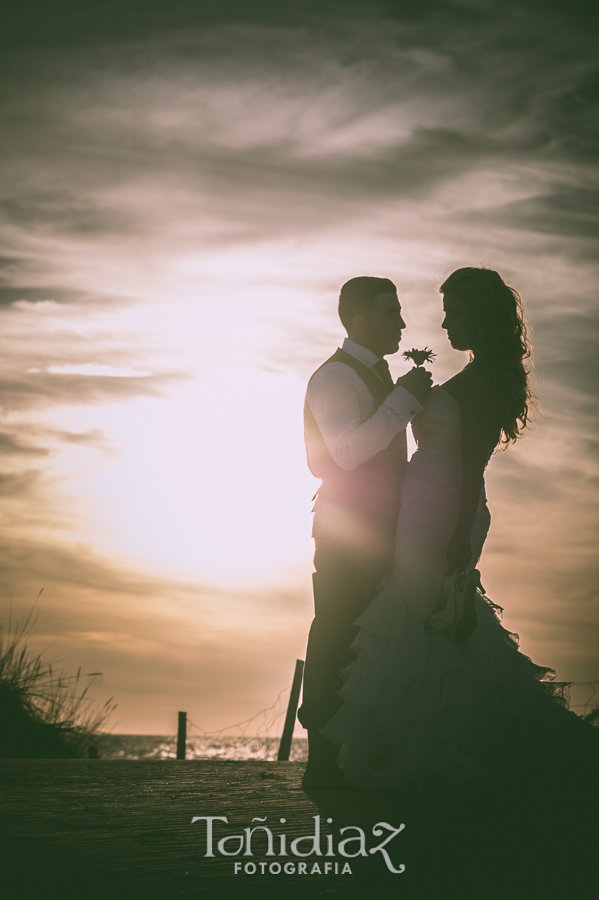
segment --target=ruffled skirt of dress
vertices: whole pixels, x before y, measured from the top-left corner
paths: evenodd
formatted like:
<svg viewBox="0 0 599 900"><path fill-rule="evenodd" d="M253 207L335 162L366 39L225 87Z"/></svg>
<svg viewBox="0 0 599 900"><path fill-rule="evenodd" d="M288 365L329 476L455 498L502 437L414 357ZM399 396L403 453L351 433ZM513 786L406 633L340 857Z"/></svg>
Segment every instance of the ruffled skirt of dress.
<svg viewBox="0 0 599 900"><path fill-rule="evenodd" d="M553 671L535 664L518 650L518 638L501 626L501 609L478 591L474 602L478 621L471 636L457 644L445 631L427 635L422 622L434 607L443 578L444 558L449 526L442 513L417 501L411 510L404 507L404 518L410 529L398 536L398 560L391 580L356 623L362 627L352 647L358 656L343 672L342 706L320 733L344 746L344 781L368 790L401 790L424 795L442 788L458 791L468 787L515 785L543 772L549 776L567 766L599 762L599 730L568 709L566 685L553 682ZM483 495L472 535L478 535L475 557L480 555L490 520Z"/></svg>

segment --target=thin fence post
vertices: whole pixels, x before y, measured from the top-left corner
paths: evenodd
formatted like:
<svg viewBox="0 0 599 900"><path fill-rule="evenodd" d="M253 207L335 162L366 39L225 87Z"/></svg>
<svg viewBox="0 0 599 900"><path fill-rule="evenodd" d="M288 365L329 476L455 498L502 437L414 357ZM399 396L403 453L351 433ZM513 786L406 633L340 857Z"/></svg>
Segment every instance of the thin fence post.
<svg viewBox="0 0 599 900"><path fill-rule="evenodd" d="M186 758L186 712L180 712L178 714L178 722L177 745L176 758L183 760Z"/></svg>
<svg viewBox="0 0 599 900"><path fill-rule="evenodd" d="M288 761L289 757L298 704L303 675L304 664L304 660L296 660L296 664L283 732L280 744L277 761Z"/></svg>

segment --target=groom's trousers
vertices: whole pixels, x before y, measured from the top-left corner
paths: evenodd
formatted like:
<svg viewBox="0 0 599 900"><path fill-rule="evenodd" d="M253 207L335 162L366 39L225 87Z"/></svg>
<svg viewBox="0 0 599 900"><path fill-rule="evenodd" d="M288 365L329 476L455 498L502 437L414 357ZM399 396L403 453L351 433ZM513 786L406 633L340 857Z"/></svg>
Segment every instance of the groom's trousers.
<svg viewBox="0 0 599 900"><path fill-rule="evenodd" d="M355 345L349 341L351 353L339 349L310 379L305 407L305 434L310 470L321 481L314 519L315 558L314 589L315 616L309 634L304 673L303 701L298 714L299 721L308 730L322 729L342 703L337 694L342 685L340 671L356 657L349 647L360 629L353 624L375 597L379 586L393 560L395 535L403 475L406 463L406 426L421 407L412 395L394 386L389 371L384 379L373 366L357 359ZM347 406L347 420L341 430L348 427L359 428L367 422L374 431L371 444L372 456L353 469L345 469L332 457L330 448L340 438L333 425L337 412ZM321 425L312 410L311 403L316 405ZM365 348L356 347L362 356ZM329 439L328 445L320 426Z"/></svg>
<svg viewBox="0 0 599 900"><path fill-rule="evenodd" d="M304 728L314 730L323 727L342 704L338 694L342 684L340 671L356 657L350 647L360 628L353 624L375 597L379 586L392 561L392 548L374 556L361 553L358 548L322 536L315 540L314 572L313 576L315 616L310 629L306 654L302 704L297 717Z"/></svg>

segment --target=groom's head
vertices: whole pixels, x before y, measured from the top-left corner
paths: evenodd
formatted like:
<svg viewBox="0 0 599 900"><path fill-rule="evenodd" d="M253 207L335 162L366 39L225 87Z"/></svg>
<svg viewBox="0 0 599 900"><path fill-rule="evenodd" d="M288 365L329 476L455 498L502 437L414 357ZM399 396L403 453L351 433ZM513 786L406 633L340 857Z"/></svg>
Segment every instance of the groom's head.
<svg viewBox="0 0 599 900"><path fill-rule="evenodd" d="M350 339L367 348L380 357L397 352L401 338L402 330L406 327L403 319L395 285L389 279L367 276L360 276L352 279L344 284L341 290L339 300L339 315Z"/></svg>

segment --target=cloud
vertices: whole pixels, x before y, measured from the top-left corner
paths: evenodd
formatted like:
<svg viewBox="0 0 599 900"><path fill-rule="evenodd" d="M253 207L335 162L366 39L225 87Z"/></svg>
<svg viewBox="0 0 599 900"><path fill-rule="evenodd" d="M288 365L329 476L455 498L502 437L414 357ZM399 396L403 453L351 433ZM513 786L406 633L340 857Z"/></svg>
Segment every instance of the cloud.
<svg viewBox="0 0 599 900"><path fill-rule="evenodd" d="M285 199L294 203L294 229L324 225L355 205L431 194L437 185L477 166L503 163L527 165L533 157L548 169L558 161L573 163L588 142L588 124L572 98L583 97L592 74L589 37L564 19L559 50L554 47L555 21L536 18L522 9L517 17L504 12L468 29L463 19L441 19L431 29L431 20L324 19L318 25L326 37L315 40L309 25L271 29L239 25L173 35L140 47L135 57L125 60L119 50L99 49L95 63L75 51L55 57L53 75L41 92L34 71L19 100L29 113L12 132L12 141L26 159L42 158L37 180L29 170L29 197L14 198L9 212L42 230L47 227L85 239L86 235L147 233L157 214L146 201L153 194L211 219L203 239L218 240L220 219L229 222L223 238L259 239L290 228ZM59 176L61 190L47 191L45 174L59 151L61 170L67 153L70 186ZM526 50L513 47L519 32L529 34ZM69 74L74 64L81 74L76 86ZM36 123L36 144L31 141L29 121Z"/></svg>
<svg viewBox="0 0 599 900"><path fill-rule="evenodd" d="M43 448L21 444L18 439L7 433L0 433L0 456L10 455L41 456L46 455L48 451Z"/></svg>
<svg viewBox="0 0 599 900"><path fill-rule="evenodd" d="M71 365L67 364L50 366L47 370L48 374L63 375L68 375L77 374L89 376L125 378L130 378L149 377L150 373L142 371L136 370L130 367L126 368L118 368L113 366L84 363L86 364ZM36 373L40 372L39 368L28 371Z"/></svg>
<svg viewBox="0 0 599 900"><path fill-rule="evenodd" d="M30 470L14 474L0 474L0 494L5 497L20 496L22 497L30 494L32 489L39 479L40 472L35 470Z"/></svg>
<svg viewBox="0 0 599 900"><path fill-rule="evenodd" d="M46 408L50 405L75 404L91 405L109 402L125 402L139 396L160 397L167 386L184 376L176 373L160 376L121 376L114 378L108 378L103 375L91 375L72 373L57 374L40 372L36 378L36 372L18 380L0 379L0 396L8 408L23 409L39 407Z"/></svg>
<svg viewBox="0 0 599 900"><path fill-rule="evenodd" d="M62 288L53 288L52 286L40 287L14 286L0 283L0 306L6 307L18 302L38 303L74 302L82 300L80 293L76 291L69 291ZM15 258L6 262L6 268L11 267L16 270L21 262Z"/></svg>

